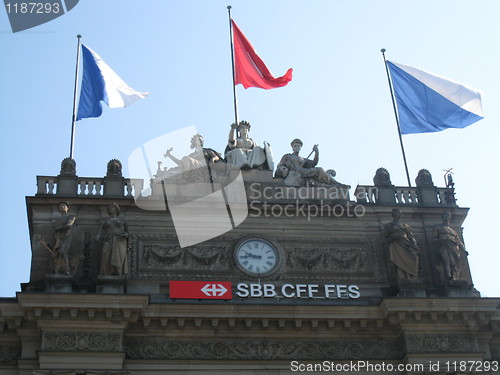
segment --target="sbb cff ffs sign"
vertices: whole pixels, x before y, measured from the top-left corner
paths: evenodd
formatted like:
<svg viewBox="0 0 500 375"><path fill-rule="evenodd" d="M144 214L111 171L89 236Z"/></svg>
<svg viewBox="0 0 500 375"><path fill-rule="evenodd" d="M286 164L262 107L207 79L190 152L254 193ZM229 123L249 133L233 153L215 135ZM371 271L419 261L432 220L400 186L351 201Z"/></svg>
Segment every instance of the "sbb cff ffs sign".
<svg viewBox="0 0 500 375"><path fill-rule="evenodd" d="M232 299L232 283L227 281L170 281L170 298L177 299L226 299L224 300Z"/></svg>

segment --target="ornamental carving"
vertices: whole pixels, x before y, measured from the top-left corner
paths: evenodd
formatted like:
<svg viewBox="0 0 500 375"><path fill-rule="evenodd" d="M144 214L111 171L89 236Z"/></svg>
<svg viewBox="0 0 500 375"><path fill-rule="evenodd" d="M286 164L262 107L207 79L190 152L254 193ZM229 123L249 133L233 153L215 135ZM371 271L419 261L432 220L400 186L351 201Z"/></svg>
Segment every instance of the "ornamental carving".
<svg viewBox="0 0 500 375"><path fill-rule="evenodd" d="M407 352L476 352L479 350L475 335L460 334L455 335L407 335L406 340Z"/></svg>
<svg viewBox="0 0 500 375"><path fill-rule="evenodd" d="M76 176L76 163L73 158L69 158L69 157L62 160L61 165L60 176Z"/></svg>
<svg viewBox="0 0 500 375"><path fill-rule="evenodd" d="M69 332L59 332L55 333L44 333L42 339L42 348L46 351L68 351L111 352L118 352L122 350L122 339L120 334L116 333L89 333L81 332L77 333Z"/></svg>
<svg viewBox="0 0 500 375"><path fill-rule="evenodd" d="M122 177L122 164L119 160L115 159L113 159L108 162L107 166L107 170L106 177L113 177L111 176L118 177Z"/></svg>
<svg viewBox="0 0 500 375"><path fill-rule="evenodd" d="M376 170L376 173L373 179L374 185L378 187L393 187L392 183L390 179L390 175L387 169L381 167Z"/></svg>
<svg viewBox="0 0 500 375"><path fill-rule="evenodd" d="M20 354L21 350L21 347L19 346L4 345L0 345L0 364L11 364L16 362L16 360Z"/></svg>
<svg viewBox="0 0 500 375"><path fill-rule="evenodd" d="M421 169L418 173L417 177L415 178L415 182L418 188L419 187L433 187L435 186L432 180L432 176L430 172L426 169Z"/></svg>
<svg viewBox="0 0 500 375"><path fill-rule="evenodd" d="M340 249L334 248L316 248L310 249L294 248L289 254L287 261L287 268L290 270L324 271L328 270L340 273L367 272L372 272L365 249L356 248Z"/></svg>
<svg viewBox="0 0 500 375"><path fill-rule="evenodd" d="M202 247L185 248L183 249L178 246L170 246L165 244L155 243L141 243L141 250L143 265L147 268L152 269L175 270L188 269L200 269L215 270L228 269L228 255L227 248L222 246Z"/></svg>
<svg viewBox="0 0 500 375"><path fill-rule="evenodd" d="M180 360L196 358L202 360L319 360L327 358L333 360L362 359L398 359L402 353L401 347L393 343L369 342L361 343L348 341L344 342L250 342L210 342L206 343L173 341L146 341L142 339L128 339L126 343L126 353L128 359L175 359Z"/></svg>
<svg viewBox="0 0 500 375"><path fill-rule="evenodd" d="M224 272L227 278L238 277L233 271L233 245L242 235L226 235L217 237L217 244L207 243L181 249L178 245L175 235L145 234L131 236L129 245L131 249L131 274L135 277L152 279L163 278L166 273L174 273L179 277L193 277L194 272L199 277L208 277L212 271ZM291 281L294 277L302 277L306 274L317 280L322 280L334 273L348 277L354 277L358 280L382 281L385 277L381 270L379 257L381 245L380 240L346 237L339 237L334 239L335 247L332 246L332 239L313 238L307 239L307 244L298 241L296 237L282 236L273 238L283 246L285 258L284 272L290 272L287 276Z"/></svg>

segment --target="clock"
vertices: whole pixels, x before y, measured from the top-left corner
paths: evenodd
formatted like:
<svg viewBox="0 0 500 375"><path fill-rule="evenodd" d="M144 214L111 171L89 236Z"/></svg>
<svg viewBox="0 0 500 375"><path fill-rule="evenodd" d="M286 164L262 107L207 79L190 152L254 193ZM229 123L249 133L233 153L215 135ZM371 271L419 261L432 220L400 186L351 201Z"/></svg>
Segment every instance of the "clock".
<svg viewBox="0 0 500 375"><path fill-rule="evenodd" d="M269 241L261 238L247 238L237 243L234 254L236 263L241 270L246 273L253 276L260 276L269 274L275 271L279 266L281 258L277 247Z"/></svg>

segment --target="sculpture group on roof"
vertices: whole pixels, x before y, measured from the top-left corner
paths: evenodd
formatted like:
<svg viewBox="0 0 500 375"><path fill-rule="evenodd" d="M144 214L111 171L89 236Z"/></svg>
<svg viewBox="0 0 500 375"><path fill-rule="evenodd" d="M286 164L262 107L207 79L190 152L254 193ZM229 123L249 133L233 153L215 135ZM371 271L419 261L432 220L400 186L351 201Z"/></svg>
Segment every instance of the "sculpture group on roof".
<svg viewBox="0 0 500 375"><path fill-rule="evenodd" d="M274 165L273 155L270 144L265 140L261 146L249 136L251 125L246 121L241 121L237 124L231 124L226 147L223 158L220 153L210 148L203 147L204 139L200 134L194 135L191 140L191 148L194 152L179 159L172 154L173 148L169 148L163 156L173 161L176 167L160 169L162 162L158 161L158 170L155 176L157 180L168 178L173 181L198 182L208 181L213 182L235 170L252 170L274 171ZM336 172L332 169L325 170L317 166L319 161L319 147L315 145L310 155L305 158L299 154L304 143L299 139L294 139L291 144L293 152L284 155L277 166L274 177L286 186L320 186L349 188L349 186L338 182L334 179ZM308 158L314 153L313 159Z"/></svg>

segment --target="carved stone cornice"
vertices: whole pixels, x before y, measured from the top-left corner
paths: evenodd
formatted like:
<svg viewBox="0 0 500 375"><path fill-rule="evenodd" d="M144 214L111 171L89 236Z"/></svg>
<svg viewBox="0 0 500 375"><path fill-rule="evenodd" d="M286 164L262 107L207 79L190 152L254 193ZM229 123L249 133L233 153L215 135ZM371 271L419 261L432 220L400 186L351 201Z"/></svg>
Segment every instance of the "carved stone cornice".
<svg viewBox="0 0 500 375"><path fill-rule="evenodd" d="M475 332L481 328L493 324L498 313L497 307L500 303L500 299L496 298L470 298L466 299L454 298L439 299L439 298L408 299L404 298L382 299L380 307L385 319L392 324L398 324L412 330L422 329L421 326L427 326L431 324L435 326L450 327L455 327L452 329L459 329L465 332Z"/></svg>
<svg viewBox="0 0 500 375"><path fill-rule="evenodd" d="M469 312L480 313L498 316L500 319L500 312L498 312L498 306L500 306L500 298L386 298L382 300L381 309L386 314L393 312L452 312L460 313L465 312Z"/></svg>
<svg viewBox="0 0 500 375"><path fill-rule="evenodd" d="M41 321L44 319L75 320L93 320L99 317L111 321L132 321L136 320L138 316L144 312L148 305L150 296L124 295L87 294L45 293L24 293L18 295L18 303L24 314L24 318L33 321Z"/></svg>

